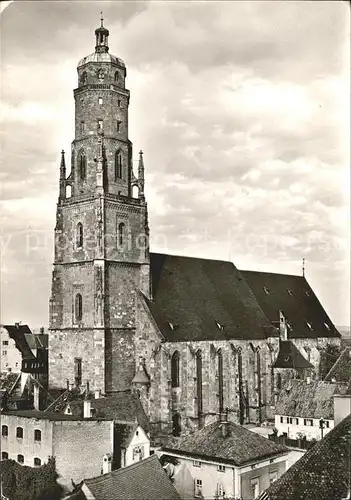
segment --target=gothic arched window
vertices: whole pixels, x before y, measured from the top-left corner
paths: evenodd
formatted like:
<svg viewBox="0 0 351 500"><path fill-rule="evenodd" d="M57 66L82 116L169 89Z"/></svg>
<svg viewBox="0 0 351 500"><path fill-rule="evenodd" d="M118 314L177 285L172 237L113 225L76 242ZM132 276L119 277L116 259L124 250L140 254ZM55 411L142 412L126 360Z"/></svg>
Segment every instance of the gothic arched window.
<svg viewBox="0 0 351 500"><path fill-rule="evenodd" d="M75 315L76 321L81 321L82 319L82 295L78 293L75 297Z"/></svg>
<svg viewBox="0 0 351 500"><path fill-rule="evenodd" d="M78 161L79 171L79 176L81 180L85 180L86 176L86 156L83 150L82 152L80 152Z"/></svg>
<svg viewBox="0 0 351 500"><path fill-rule="evenodd" d="M175 387L179 387L179 366L180 356L179 351L175 351L172 356L171 361L171 386L175 388Z"/></svg>
<svg viewBox="0 0 351 500"><path fill-rule="evenodd" d="M122 179L122 156L120 151L117 151L115 154L115 181L119 180L117 179Z"/></svg>
<svg viewBox="0 0 351 500"><path fill-rule="evenodd" d="M118 244L119 246L123 246L125 237L125 225L122 221L118 226Z"/></svg>
<svg viewBox="0 0 351 500"><path fill-rule="evenodd" d="M114 76L114 80L116 83L119 79L119 73L120 72L116 71Z"/></svg>
<svg viewBox="0 0 351 500"><path fill-rule="evenodd" d="M195 357L196 363L196 389L197 405L198 415L199 419L201 417L203 408L202 407L202 353L199 349L196 353Z"/></svg>
<svg viewBox="0 0 351 500"><path fill-rule="evenodd" d="M218 397L219 409L219 413L223 412L224 405L223 388L223 357L221 349L219 349L217 354L218 368Z"/></svg>
<svg viewBox="0 0 351 500"><path fill-rule="evenodd" d="M77 248L81 248L83 245L83 225L79 222L76 227L76 244Z"/></svg>

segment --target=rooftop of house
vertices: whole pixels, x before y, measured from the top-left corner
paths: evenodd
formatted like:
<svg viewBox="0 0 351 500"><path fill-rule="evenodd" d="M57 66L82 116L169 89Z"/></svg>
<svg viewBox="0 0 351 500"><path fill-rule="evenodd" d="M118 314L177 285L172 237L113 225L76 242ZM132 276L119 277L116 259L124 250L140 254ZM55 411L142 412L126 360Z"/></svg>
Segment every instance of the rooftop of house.
<svg viewBox="0 0 351 500"><path fill-rule="evenodd" d="M349 498L348 494L350 490L350 453L351 431L351 415L349 415L327 434L323 439L318 442L309 450L277 480L258 498L261 500L325 500Z"/></svg>
<svg viewBox="0 0 351 500"><path fill-rule="evenodd" d="M72 415L68 415L61 413L47 411L29 410L20 410L16 411L9 411L1 413L4 415L27 418L31 418L39 420L62 421L83 421L82 417ZM83 420L87 421L95 421L108 420L106 419L100 419L96 417Z"/></svg>
<svg viewBox="0 0 351 500"><path fill-rule="evenodd" d="M316 381L308 383L302 380L294 379L289 382L289 387L281 389L276 405L275 411L276 415L299 417L305 418L330 419L334 419L333 398L333 394L346 394L348 391L347 384L330 383L322 381Z"/></svg>
<svg viewBox="0 0 351 500"><path fill-rule="evenodd" d="M325 381L330 381L334 380L340 382L350 383L351 377L351 347L346 347L342 352L330 370L325 377Z"/></svg>
<svg viewBox="0 0 351 500"><path fill-rule="evenodd" d="M300 276L283 274L251 271L240 271L254 294L260 306L269 320L274 324L279 324L279 317L278 310L282 311L289 325L288 334L288 338L303 338L340 337L340 334L325 311L323 307L304 276Z"/></svg>
<svg viewBox="0 0 351 500"><path fill-rule="evenodd" d="M2 325L3 328L7 330L10 338L14 340L17 348L21 352L23 359L33 359L34 356L27 342L26 335L33 335L28 325L24 325L17 323L13 325Z"/></svg>
<svg viewBox="0 0 351 500"><path fill-rule="evenodd" d="M263 312L250 288L233 263L223 261L150 253L153 291L153 302L144 297L145 301L162 335L169 341L222 340L248 338L253 339L262 339L272 336L278 336L278 331L272 325Z"/></svg>
<svg viewBox="0 0 351 500"><path fill-rule="evenodd" d="M281 445L273 442L260 435L231 422L227 422L227 434L223 437L222 428L223 423L219 422L215 422L189 435L175 439L170 443L162 447L162 451L180 454L187 456L206 459L231 464L237 466L241 466L244 464L263 460L267 458L288 453L287 449Z"/></svg>
<svg viewBox="0 0 351 500"><path fill-rule="evenodd" d="M280 341L279 350L277 358L274 364L274 368L283 368L302 369L306 369L313 368L313 365L304 357L296 346L291 341L288 340L284 341Z"/></svg>
<svg viewBox="0 0 351 500"><path fill-rule="evenodd" d="M91 395L90 402L94 418L121 421L119 422L137 423L147 432L149 429L149 420L143 408L141 401L137 395L130 391L121 391L109 396L96 398ZM47 410L52 410L56 412L64 413L68 406L72 415L79 418L83 418L83 410L85 394L80 392L77 388L71 391L67 391L59 396L56 402L50 404Z"/></svg>
<svg viewBox="0 0 351 500"><path fill-rule="evenodd" d="M84 482L95 500L181 500L171 481L163 469L156 455L152 456L127 467L93 478L84 480Z"/></svg>

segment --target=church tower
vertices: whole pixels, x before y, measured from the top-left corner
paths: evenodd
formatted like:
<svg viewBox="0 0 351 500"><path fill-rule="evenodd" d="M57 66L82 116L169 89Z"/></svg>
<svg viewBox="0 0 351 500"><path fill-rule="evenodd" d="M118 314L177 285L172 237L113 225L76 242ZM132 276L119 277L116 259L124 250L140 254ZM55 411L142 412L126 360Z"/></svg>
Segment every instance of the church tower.
<svg viewBox="0 0 351 500"><path fill-rule="evenodd" d="M95 52L78 62L78 87L74 90L75 108L75 135L71 148L71 172L66 176L65 154L62 150L55 232L55 248L50 305L49 383L51 387L64 388L68 382L80 386L88 380L92 389L99 389L104 393L129 388L135 373L135 358L134 345L136 298L139 290L148 296L150 291L147 205L144 196L144 174L143 153L139 152L138 177L133 172L132 144L128 137L128 111L130 92L125 88L126 71L125 62L109 53L108 40L109 31L102 25L95 30L96 40Z"/></svg>

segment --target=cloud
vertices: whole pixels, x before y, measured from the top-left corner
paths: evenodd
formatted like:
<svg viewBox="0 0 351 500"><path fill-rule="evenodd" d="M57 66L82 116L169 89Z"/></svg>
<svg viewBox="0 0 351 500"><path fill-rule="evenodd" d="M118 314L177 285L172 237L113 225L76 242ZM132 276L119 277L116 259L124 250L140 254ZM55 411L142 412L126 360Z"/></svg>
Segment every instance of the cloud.
<svg viewBox="0 0 351 500"><path fill-rule="evenodd" d="M307 267L311 283L336 322L349 322L347 299L350 287L345 272L349 267L347 252L349 242L349 79L346 5L340 2L103 2L105 23L110 31L110 51L126 61L128 74L127 83L131 96L129 119L130 136L136 151L143 148L146 171L146 193L149 209L152 249L161 251L234 260L238 267L300 274L302 257L307 257ZM58 172L61 148L69 151L74 135L74 104L72 90L77 84L76 64L81 58L94 50L94 30L99 23L100 4L96 2L13 2L2 15L2 123L1 142L3 167L1 173L3 276L2 311L7 321L21 319L35 324L46 323L55 208L58 191ZM34 245L28 254L28 241Z"/></svg>

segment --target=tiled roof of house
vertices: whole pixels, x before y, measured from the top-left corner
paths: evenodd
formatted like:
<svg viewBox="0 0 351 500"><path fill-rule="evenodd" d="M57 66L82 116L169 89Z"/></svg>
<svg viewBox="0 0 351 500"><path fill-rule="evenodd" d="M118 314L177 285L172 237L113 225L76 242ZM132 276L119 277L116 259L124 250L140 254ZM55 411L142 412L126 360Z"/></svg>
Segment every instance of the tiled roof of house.
<svg viewBox="0 0 351 500"><path fill-rule="evenodd" d="M28 326L29 325L14 324L16 325L2 325L7 331L11 339L13 339L18 350L21 352L23 359L33 359L34 356L27 342L26 338L26 334L33 334Z"/></svg>
<svg viewBox="0 0 351 500"><path fill-rule="evenodd" d="M290 327L287 335L291 338L310 338L333 337L341 337L339 333L316 296L305 278L301 276L250 271L240 271L253 292L266 316L274 324L279 324L279 310L282 311Z"/></svg>
<svg viewBox="0 0 351 500"><path fill-rule="evenodd" d="M295 345L291 341L287 340L288 341L280 341L279 350L277 358L274 364L274 368L283 368L302 369L313 368L313 366L301 353Z"/></svg>
<svg viewBox="0 0 351 500"><path fill-rule="evenodd" d="M334 379L338 382L342 382L349 383L351 379L351 347L346 347L342 352L330 370L325 377L325 381L331 381Z"/></svg>
<svg viewBox="0 0 351 500"><path fill-rule="evenodd" d="M188 456L199 458L205 458L232 464L238 466L288 452L286 448L279 444L275 443L260 435L231 422L227 422L228 430L226 437L222 435L222 422L215 422L186 436L175 439L161 449L166 452L171 451Z"/></svg>
<svg viewBox="0 0 351 500"><path fill-rule="evenodd" d="M149 420L143 408L141 401L137 395L129 391L121 391L110 396L102 397L95 399L94 398L90 399L91 405L91 409L96 411L93 414L95 418L106 419L110 420L111 419L122 422L137 423L143 428L145 432L149 432ZM83 416L83 408L84 400L82 395L68 400L61 405L59 411L63 412L66 408L68 403L71 410L72 414L82 418Z"/></svg>
<svg viewBox="0 0 351 500"><path fill-rule="evenodd" d="M351 431L351 415L349 415L309 450L260 496L260 500L340 500L347 497L350 487L350 453Z"/></svg>
<svg viewBox="0 0 351 500"><path fill-rule="evenodd" d="M267 319L251 290L235 266L232 262L158 254L150 253L153 293L153 302L145 298L149 309L162 334L166 339L172 341L246 339L262 339L272 336L277 336L278 332Z"/></svg>
<svg viewBox="0 0 351 500"><path fill-rule="evenodd" d="M283 388L280 393L276 404L275 413L278 415L297 417L323 419L334 419L333 406L333 394L346 394L348 389L346 384L339 384L320 381L308 383L302 380L292 379L289 384L289 388Z"/></svg>
<svg viewBox="0 0 351 500"><path fill-rule="evenodd" d="M163 469L156 455L152 456L125 468L119 469L97 477L84 480L85 484L93 496L95 500L179 500L180 498L177 492L169 478Z"/></svg>
<svg viewBox="0 0 351 500"><path fill-rule="evenodd" d="M16 411L12 411L4 412L4 414L11 416L11 415L20 417L46 420L55 421L70 421L68 420L74 421L81 420L81 418L77 416L72 415L68 415L61 413L47 411L27 410L20 410ZM88 420L100 420L94 417Z"/></svg>

